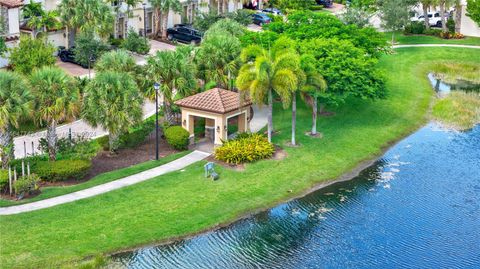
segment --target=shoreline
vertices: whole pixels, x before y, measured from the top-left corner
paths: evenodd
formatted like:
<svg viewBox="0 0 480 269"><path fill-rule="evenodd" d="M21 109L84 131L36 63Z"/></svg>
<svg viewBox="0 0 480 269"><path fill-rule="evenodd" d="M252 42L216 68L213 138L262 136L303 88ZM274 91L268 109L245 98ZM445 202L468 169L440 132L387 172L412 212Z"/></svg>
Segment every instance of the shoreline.
<svg viewBox="0 0 480 269"><path fill-rule="evenodd" d="M385 153L407 137L413 134L427 125L431 121L429 118L430 111L427 111L424 120L416 126L398 138L389 142L386 146L382 147L380 153L371 158L359 162L355 167L335 178L314 184L314 185L286 199L282 199L281 201L275 201L268 205L240 214L232 220L223 222L207 228L191 233L180 236L177 236L145 244L138 245L104 254L105 258L109 259L115 255L125 254L131 252L144 248L163 246L184 240L188 240L200 235L216 231L220 229L228 227L239 221L247 219L285 203L298 199L300 199L314 192L338 183L354 180L361 172L375 164ZM86 257L85 261L94 257Z"/></svg>

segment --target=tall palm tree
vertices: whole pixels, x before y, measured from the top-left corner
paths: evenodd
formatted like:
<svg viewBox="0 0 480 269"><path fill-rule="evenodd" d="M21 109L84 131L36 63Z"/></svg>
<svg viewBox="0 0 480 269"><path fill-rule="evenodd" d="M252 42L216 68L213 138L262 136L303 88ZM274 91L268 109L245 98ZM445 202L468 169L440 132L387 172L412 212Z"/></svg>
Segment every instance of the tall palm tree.
<svg viewBox="0 0 480 269"><path fill-rule="evenodd" d="M97 74L95 78L87 85L83 104L82 115L93 127L100 126L109 131L109 149L111 154L115 154L119 145L119 136L131 127L141 121L143 114L142 110L143 98L133 78L120 72L105 71Z"/></svg>
<svg viewBox="0 0 480 269"><path fill-rule="evenodd" d="M155 36L158 36L158 34L161 30L163 40L167 37L167 31L169 14L170 10L174 12L181 12L182 8L182 5L179 0L150 0L151 4L155 10Z"/></svg>
<svg viewBox="0 0 480 269"><path fill-rule="evenodd" d="M312 98L312 124L311 135L316 137L317 133L318 98L322 96L325 92L327 88L327 83L323 76L319 73L315 66L315 58L311 55L306 54L301 56L301 67L305 75L305 82L301 90L302 94L306 94Z"/></svg>
<svg viewBox="0 0 480 269"><path fill-rule="evenodd" d="M430 7L434 4L436 0L420 0L420 2L422 5L424 20L424 24L426 29L430 29L430 23L428 15L428 11L429 7Z"/></svg>
<svg viewBox="0 0 480 269"><path fill-rule="evenodd" d="M25 80L17 73L5 71L0 71L0 156L2 163L2 168L6 169L10 160L13 159L14 152L13 143L12 127L18 127L19 123L19 118L31 112L31 103L32 97L30 93L29 88Z"/></svg>
<svg viewBox="0 0 480 269"><path fill-rule="evenodd" d="M77 30L79 26L78 23L79 19L77 13L77 0L61 0L58 6L58 10L60 22L64 25L67 37L68 43L68 47L74 46L74 42Z"/></svg>
<svg viewBox="0 0 480 269"><path fill-rule="evenodd" d="M52 11L42 11L42 12L41 16L31 17L28 21L27 25L32 28L32 33L34 38L38 38L37 37L40 32L47 33L48 29L52 29L56 28L60 26L60 23L58 19L58 13L54 10L50 10ZM48 41L47 37L45 40Z"/></svg>
<svg viewBox="0 0 480 269"><path fill-rule="evenodd" d="M275 51L267 51L257 45L251 45L242 50L241 59L244 63L239 72L236 82L237 87L242 91L248 91L253 101L258 104L264 104L267 98L268 110L268 141L271 142L273 127L273 92L279 95L285 108L289 106L292 96L292 92L296 89L298 81L294 71L298 69L298 55L291 53L275 53Z"/></svg>
<svg viewBox="0 0 480 269"><path fill-rule="evenodd" d="M193 48L186 46L177 48L175 51L159 51L155 56L149 57L147 61L148 69L148 79L158 82L161 84L160 90L163 96L163 106L165 119L170 125L175 123L171 107L174 101L178 97L184 97L190 95L196 87L196 82L192 66L191 53ZM155 92L153 90L146 95L151 97L155 97ZM148 90L152 90L151 86Z"/></svg>
<svg viewBox="0 0 480 269"><path fill-rule="evenodd" d="M450 8L455 2L455 0L436 0L436 2L438 5L440 9L441 20L442 26L442 32L446 33L447 32L448 32L446 17L448 8Z"/></svg>
<svg viewBox="0 0 480 269"><path fill-rule="evenodd" d="M39 69L35 70L31 77L32 93L35 99L34 104L34 118L39 125L47 124L47 141L49 160L56 160L57 138L56 129L58 122L74 118L78 112L80 95L74 80L61 69L57 67L46 66Z"/></svg>

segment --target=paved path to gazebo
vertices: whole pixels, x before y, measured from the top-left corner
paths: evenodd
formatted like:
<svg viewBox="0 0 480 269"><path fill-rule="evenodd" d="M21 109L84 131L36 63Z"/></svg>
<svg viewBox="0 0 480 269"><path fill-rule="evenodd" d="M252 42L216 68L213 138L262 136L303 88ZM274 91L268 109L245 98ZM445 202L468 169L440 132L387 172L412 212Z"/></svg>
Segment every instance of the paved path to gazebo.
<svg viewBox="0 0 480 269"><path fill-rule="evenodd" d="M91 197L118 189L139 183L165 174L171 172L180 170L194 163L204 159L211 154L200 151L195 151L187 155L171 162L124 178L107 183L99 185L93 187L68 194L22 205L0 208L0 215L10 215L28 212L51 207L79 200Z"/></svg>

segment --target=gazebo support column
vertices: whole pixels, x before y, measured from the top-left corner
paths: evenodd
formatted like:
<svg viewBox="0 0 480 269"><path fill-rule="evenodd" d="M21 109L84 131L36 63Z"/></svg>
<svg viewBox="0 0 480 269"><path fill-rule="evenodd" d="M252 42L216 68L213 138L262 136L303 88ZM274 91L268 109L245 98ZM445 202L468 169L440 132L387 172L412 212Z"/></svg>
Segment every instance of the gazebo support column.
<svg viewBox="0 0 480 269"><path fill-rule="evenodd" d="M243 133L247 131L247 126L246 113L241 113L243 114L238 115L238 133Z"/></svg>

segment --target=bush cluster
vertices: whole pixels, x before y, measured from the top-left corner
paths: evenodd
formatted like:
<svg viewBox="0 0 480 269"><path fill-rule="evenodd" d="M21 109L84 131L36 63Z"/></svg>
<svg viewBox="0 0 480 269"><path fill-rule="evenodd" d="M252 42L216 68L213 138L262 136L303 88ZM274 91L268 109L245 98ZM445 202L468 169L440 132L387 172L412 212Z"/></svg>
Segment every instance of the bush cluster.
<svg viewBox="0 0 480 269"><path fill-rule="evenodd" d="M0 169L0 191L4 190L8 185L8 179L9 181L8 174L8 170L2 169Z"/></svg>
<svg viewBox="0 0 480 269"><path fill-rule="evenodd" d="M155 130L155 120L154 115L137 126L131 129L126 133L120 135L119 142L119 149L129 148L133 148L139 145L144 142L146 137ZM105 150L109 150L109 141L108 136L104 136L97 139L97 140L101 147Z"/></svg>
<svg viewBox="0 0 480 269"><path fill-rule="evenodd" d="M168 144L172 146L174 149L181 150L185 150L188 148L189 140L189 135L188 131L187 131L180 126L173 126L166 128L166 129L164 133Z"/></svg>
<svg viewBox="0 0 480 269"><path fill-rule="evenodd" d="M13 188L15 192L15 194L19 195L23 195L31 192L38 189L38 184L40 180L40 179L37 175L33 174L30 174L32 175L22 177L13 183Z"/></svg>
<svg viewBox="0 0 480 269"><path fill-rule="evenodd" d="M224 144L220 147L215 150L215 158L218 160L223 161L230 164L237 164L254 162L258 160L269 158L273 156L275 150L273 144L268 142L267 138L265 136L258 134L240 134L236 139L224 142Z"/></svg>
<svg viewBox="0 0 480 269"><path fill-rule="evenodd" d="M54 162L46 161L39 161L35 164L34 171L42 180L51 182L55 182L69 180L79 180L85 177L87 173L91 166L91 162L87 160L59 160Z"/></svg>
<svg viewBox="0 0 480 269"><path fill-rule="evenodd" d="M144 55L148 53L150 50L150 45L147 39L140 36L137 32L132 29L129 29L127 37L121 44L120 47L129 51Z"/></svg>

